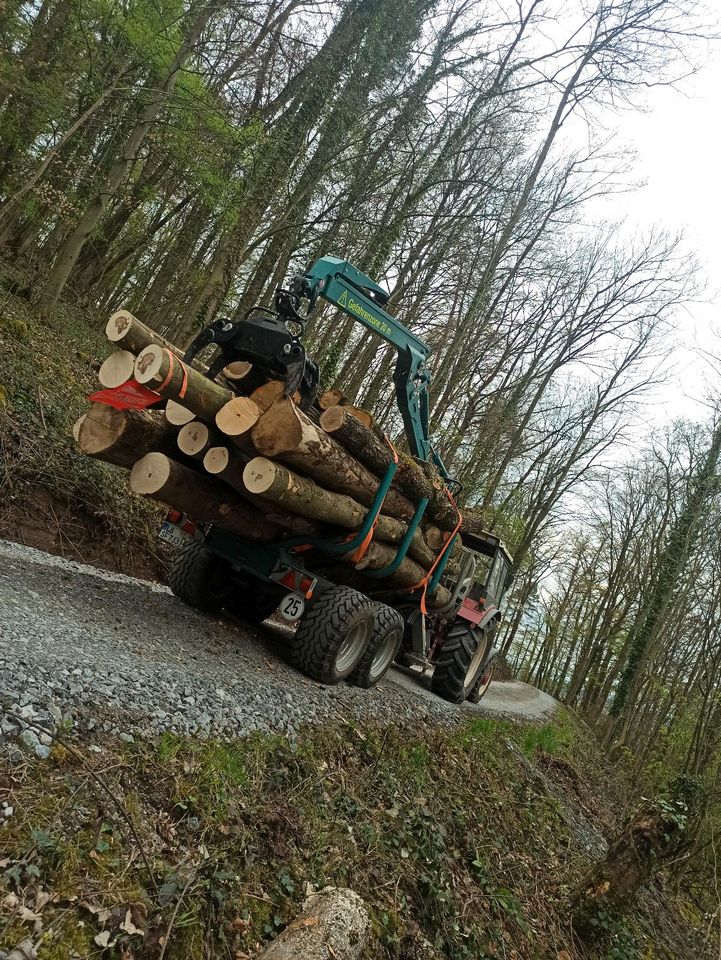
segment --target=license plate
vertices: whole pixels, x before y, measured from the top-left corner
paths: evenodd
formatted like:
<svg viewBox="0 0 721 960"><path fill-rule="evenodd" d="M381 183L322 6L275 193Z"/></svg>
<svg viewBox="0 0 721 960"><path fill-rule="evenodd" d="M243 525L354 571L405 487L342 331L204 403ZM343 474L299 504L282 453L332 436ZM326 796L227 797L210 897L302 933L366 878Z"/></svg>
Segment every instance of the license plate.
<svg viewBox="0 0 721 960"><path fill-rule="evenodd" d="M182 546L191 535L172 523L165 521L161 525L159 532L159 538L169 543L174 546L178 547Z"/></svg>
<svg viewBox="0 0 721 960"><path fill-rule="evenodd" d="M278 608L278 613L287 621L295 621L301 617L305 608L305 603L302 597L294 593L290 593L284 597Z"/></svg>

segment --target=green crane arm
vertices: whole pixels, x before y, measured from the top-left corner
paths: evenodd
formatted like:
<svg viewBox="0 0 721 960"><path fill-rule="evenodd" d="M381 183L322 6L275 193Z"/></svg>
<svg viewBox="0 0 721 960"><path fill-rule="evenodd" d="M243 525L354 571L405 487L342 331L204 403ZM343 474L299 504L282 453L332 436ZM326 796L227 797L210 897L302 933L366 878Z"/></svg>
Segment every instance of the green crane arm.
<svg viewBox="0 0 721 960"><path fill-rule="evenodd" d="M433 450L429 437L429 386L432 379L425 363L431 351L425 342L413 334L396 319L383 309L389 298L388 293L351 264L332 256L327 255L318 259L303 276L303 291L310 299L312 308L318 296L337 307L394 346L398 352L394 376L396 397L411 452L418 459L435 462L446 481L450 479L442 462Z"/></svg>

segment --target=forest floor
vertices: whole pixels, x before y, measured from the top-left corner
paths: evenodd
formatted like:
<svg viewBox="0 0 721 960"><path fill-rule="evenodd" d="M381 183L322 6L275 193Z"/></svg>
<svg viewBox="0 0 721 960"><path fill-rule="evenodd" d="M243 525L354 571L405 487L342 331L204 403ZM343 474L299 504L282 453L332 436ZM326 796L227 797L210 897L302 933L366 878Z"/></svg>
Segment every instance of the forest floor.
<svg viewBox="0 0 721 960"><path fill-rule="evenodd" d="M349 885L365 898L372 916L373 934L366 958L421 960L424 937L453 960L675 960L719 955L706 933L710 915L664 877L647 889L625 922L608 921L601 944L589 952L572 942L567 898L628 811L631 788L622 767L608 765L589 729L565 710L545 717L548 704L539 703L534 724L438 703L401 678L370 694L344 686L326 691L290 673L272 633L246 633L239 649L234 625L210 622L174 604L156 583L139 589L96 571L92 584L73 594L74 574L61 570L57 580L12 549L0 558L6 586L0 707L0 937L0 951L12 951L13 960L54 960L111 956L124 960L220 957L241 960L293 918L309 886ZM101 318L66 300L45 322L32 310L25 276L0 263L0 536L83 563L153 580L163 571L154 536L163 509L129 497L112 468L75 453L71 430L96 384L94 375L107 350ZM154 611L165 632L131 650L132 623L146 608ZM169 615L175 617L172 649L162 649ZM209 665L217 664L224 681L208 682ZM69 625L57 612L63 601L73 614ZM167 705L177 693L184 705L172 711Z"/></svg>
<svg viewBox="0 0 721 960"><path fill-rule="evenodd" d="M96 315L66 299L44 320L32 307L26 274L0 260L0 536L39 548L64 557L139 576L159 576L163 566L158 554L156 533L163 511L158 505L128 496L126 484L119 483L116 469L77 453L72 434L72 425L87 407L87 396L98 389L96 373L110 349L103 332L107 317Z"/></svg>

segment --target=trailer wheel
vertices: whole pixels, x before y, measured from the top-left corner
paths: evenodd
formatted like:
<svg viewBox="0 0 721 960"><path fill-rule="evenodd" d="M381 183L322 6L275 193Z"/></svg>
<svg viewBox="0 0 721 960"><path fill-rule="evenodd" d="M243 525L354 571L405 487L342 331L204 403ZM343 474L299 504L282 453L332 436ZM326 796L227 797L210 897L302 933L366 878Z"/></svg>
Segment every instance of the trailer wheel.
<svg viewBox="0 0 721 960"><path fill-rule="evenodd" d="M403 638L404 628L403 618L395 609L380 603L374 603L376 616L374 629L361 661L349 676L349 682L359 687L368 688L379 682L389 669L395 658Z"/></svg>
<svg viewBox="0 0 721 960"><path fill-rule="evenodd" d="M227 563L220 557L205 548L202 541L197 539L189 539L178 550L174 556L169 569L168 584L172 592L190 606L205 612L218 612L225 604L232 590L233 586Z"/></svg>
<svg viewBox="0 0 721 960"><path fill-rule="evenodd" d="M431 685L433 692L452 703L461 704L472 691L483 670L485 660L488 653L490 639L486 632L473 627L468 621L458 618L450 627L437 658Z"/></svg>
<svg viewBox="0 0 721 960"><path fill-rule="evenodd" d="M359 592L345 587L332 587L311 599L290 644L290 653L295 664L306 674L317 681L331 685L336 684L350 675L363 657L374 628L375 612L373 603Z"/></svg>

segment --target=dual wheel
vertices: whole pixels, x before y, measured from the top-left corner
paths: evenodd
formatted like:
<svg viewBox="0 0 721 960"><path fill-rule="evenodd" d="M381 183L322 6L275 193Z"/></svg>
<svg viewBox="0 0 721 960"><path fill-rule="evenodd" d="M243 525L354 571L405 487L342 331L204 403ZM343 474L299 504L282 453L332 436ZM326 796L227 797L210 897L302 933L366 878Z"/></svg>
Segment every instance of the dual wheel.
<svg viewBox="0 0 721 960"><path fill-rule="evenodd" d="M314 680L331 685L346 679L352 684L366 688L374 685L384 676L395 658L402 640L404 625L402 617L392 608L372 601L353 589L339 586L326 589L310 600L297 629L290 641L290 654L295 665ZM218 612L224 607L247 622L259 623L273 613L286 591L282 588L264 587L260 584L247 584L229 577L226 562L203 546L202 540L190 540L176 553L169 572L169 584L174 594L190 605L206 612Z"/></svg>

